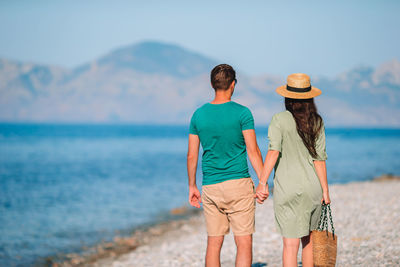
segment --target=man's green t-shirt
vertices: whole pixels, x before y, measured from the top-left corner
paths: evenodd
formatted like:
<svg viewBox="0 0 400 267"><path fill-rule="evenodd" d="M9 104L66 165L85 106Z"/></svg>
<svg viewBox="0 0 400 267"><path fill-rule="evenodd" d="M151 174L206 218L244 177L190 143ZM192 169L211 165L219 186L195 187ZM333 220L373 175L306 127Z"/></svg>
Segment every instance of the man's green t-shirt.
<svg viewBox="0 0 400 267"><path fill-rule="evenodd" d="M203 179L203 185L216 184L227 180L244 178L250 176L248 171L246 147L244 138L242 132L243 130L254 129L254 120L250 110L246 107L235 102L232 101L221 104L215 104L207 103L196 110L191 119L189 134L198 135L203 149L202 163Z"/></svg>

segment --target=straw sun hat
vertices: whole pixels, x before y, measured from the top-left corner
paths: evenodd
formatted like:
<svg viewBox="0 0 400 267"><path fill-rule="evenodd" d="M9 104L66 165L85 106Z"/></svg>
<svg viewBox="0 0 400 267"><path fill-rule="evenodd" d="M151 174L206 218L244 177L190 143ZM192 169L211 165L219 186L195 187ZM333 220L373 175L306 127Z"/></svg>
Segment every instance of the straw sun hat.
<svg viewBox="0 0 400 267"><path fill-rule="evenodd" d="M315 87L311 86L310 79L308 75L301 73L296 73L288 76L287 79L287 85L280 86L276 90L277 93L287 98L298 99L307 99L315 97L321 94L321 90Z"/></svg>

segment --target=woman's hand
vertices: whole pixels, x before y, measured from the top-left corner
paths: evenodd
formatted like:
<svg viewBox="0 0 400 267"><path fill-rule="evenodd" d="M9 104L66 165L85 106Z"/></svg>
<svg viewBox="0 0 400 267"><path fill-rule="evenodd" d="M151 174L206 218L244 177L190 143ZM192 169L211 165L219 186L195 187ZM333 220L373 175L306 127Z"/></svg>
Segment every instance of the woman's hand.
<svg viewBox="0 0 400 267"><path fill-rule="evenodd" d="M321 203L330 204L331 202L329 194L329 191L323 191L323 197L321 201Z"/></svg>
<svg viewBox="0 0 400 267"><path fill-rule="evenodd" d="M268 198L269 194L269 189L268 184L265 184L259 183L256 189L255 199L256 197L259 204L263 204L264 201Z"/></svg>

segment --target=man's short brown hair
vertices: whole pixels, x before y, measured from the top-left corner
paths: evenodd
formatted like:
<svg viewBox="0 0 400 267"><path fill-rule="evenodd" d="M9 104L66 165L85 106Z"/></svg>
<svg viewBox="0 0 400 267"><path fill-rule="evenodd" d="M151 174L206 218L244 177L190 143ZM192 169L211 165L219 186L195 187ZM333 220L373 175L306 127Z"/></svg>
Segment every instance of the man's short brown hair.
<svg viewBox="0 0 400 267"><path fill-rule="evenodd" d="M213 68L211 72L211 81L212 87L216 90L227 90L231 84L236 78L236 73L235 71L230 65L226 64L220 64Z"/></svg>

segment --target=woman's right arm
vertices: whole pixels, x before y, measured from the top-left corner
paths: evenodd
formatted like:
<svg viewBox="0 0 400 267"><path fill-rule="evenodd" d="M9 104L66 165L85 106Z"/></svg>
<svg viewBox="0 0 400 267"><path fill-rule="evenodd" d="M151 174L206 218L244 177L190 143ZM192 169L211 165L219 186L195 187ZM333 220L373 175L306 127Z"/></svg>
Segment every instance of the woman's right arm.
<svg viewBox="0 0 400 267"><path fill-rule="evenodd" d="M326 163L325 161L315 160L313 161L316 172L317 175L320 181L321 186L323 191L323 197L321 201L321 202L324 201L326 205L327 204L331 203L329 195L329 190L328 186L327 177Z"/></svg>
<svg viewBox="0 0 400 267"><path fill-rule="evenodd" d="M322 124L321 131L316 141L316 149L317 155L313 160L314 166L322 188L323 192L323 198L321 202L325 201L326 205L330 203L329 191L328 187L327 176L326 162L327 158L326 150L325 133L325 129L324 124Z"/></svg>

